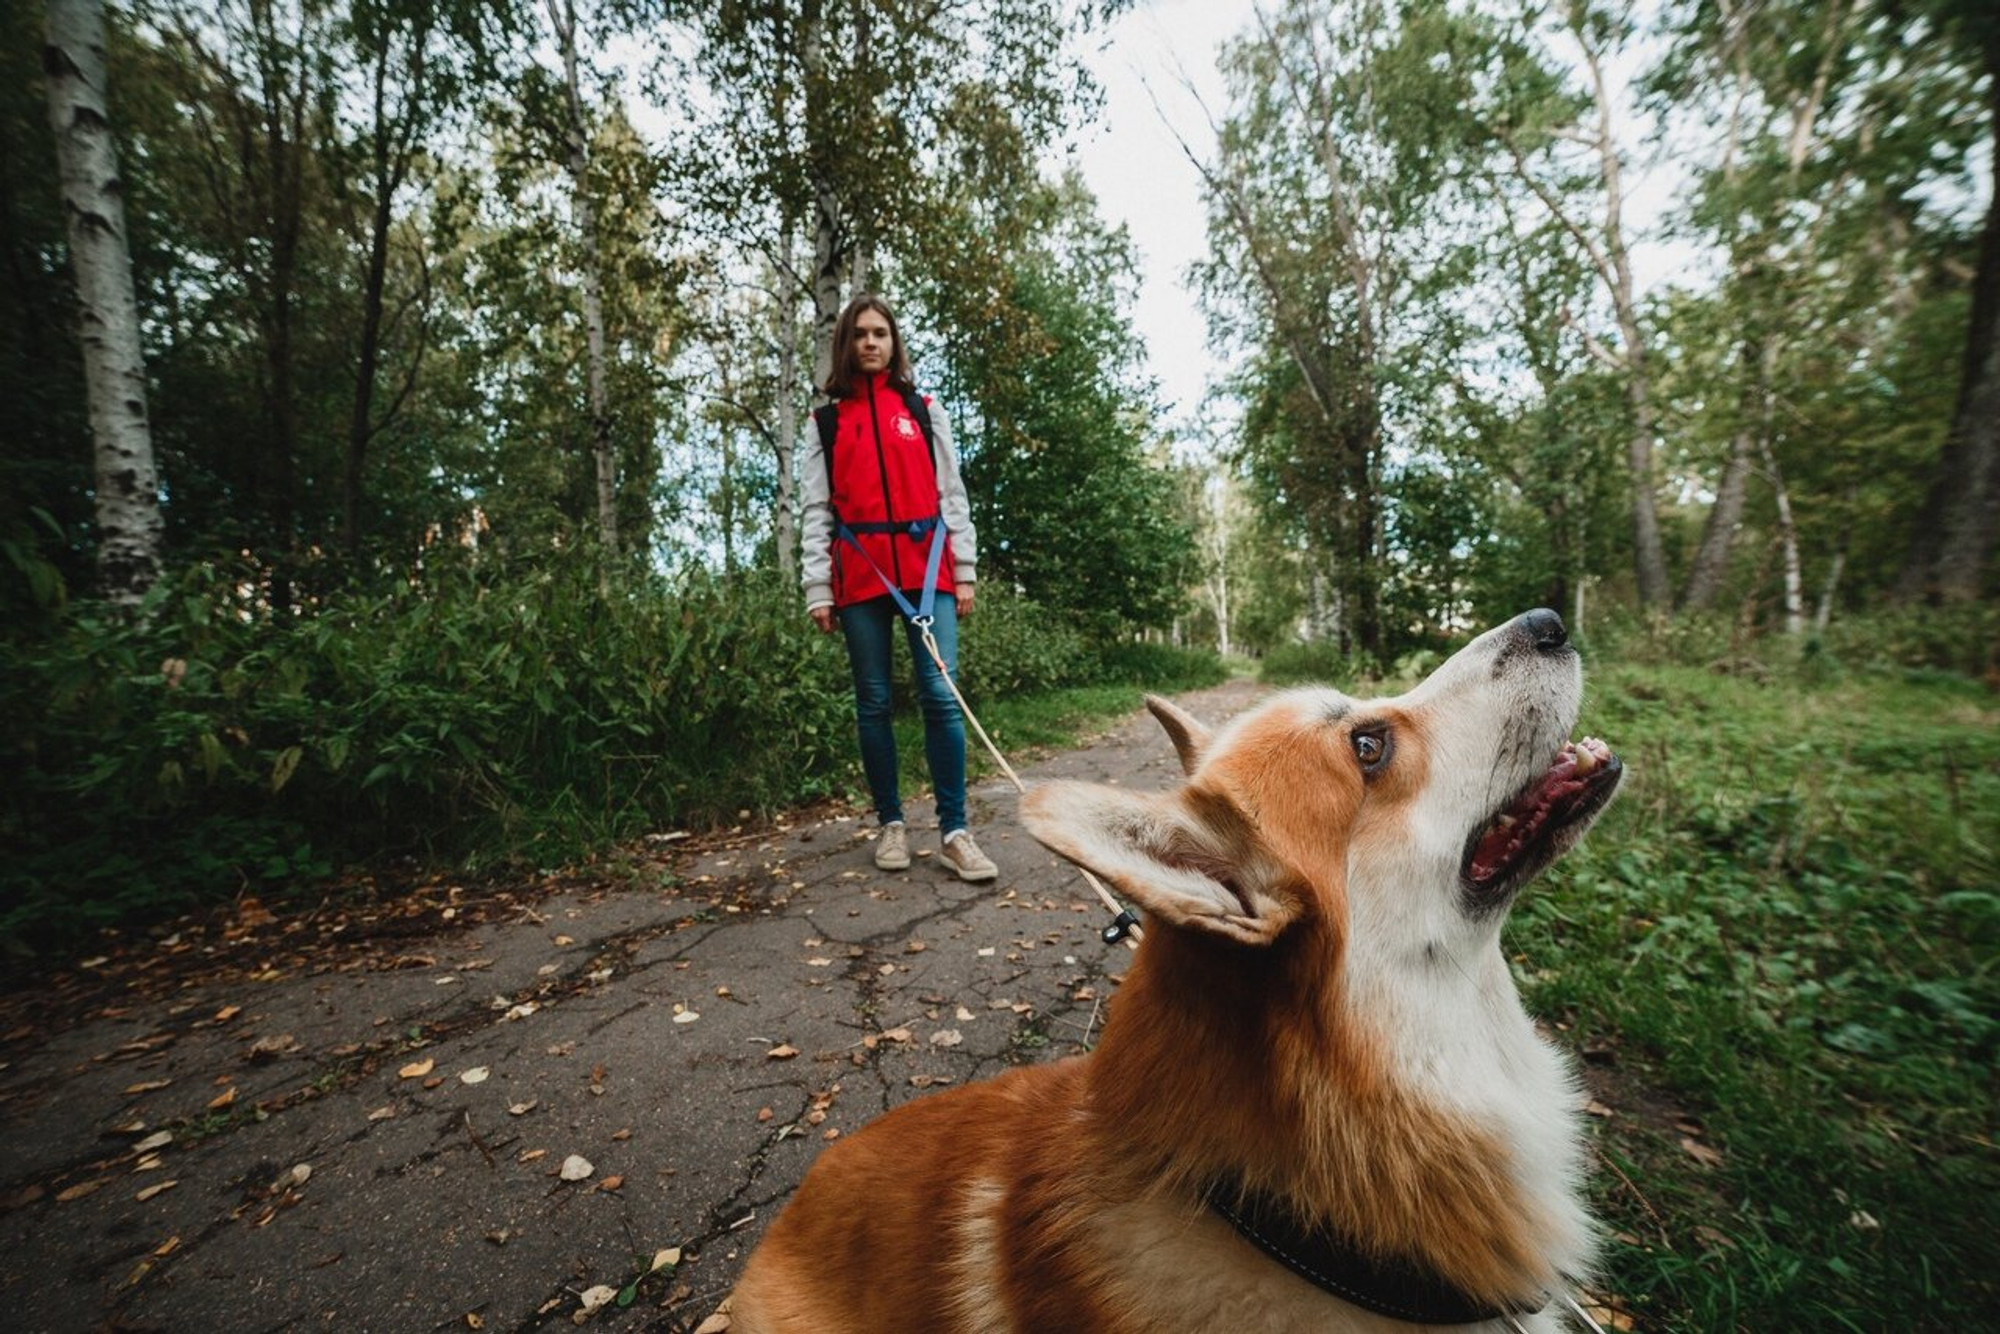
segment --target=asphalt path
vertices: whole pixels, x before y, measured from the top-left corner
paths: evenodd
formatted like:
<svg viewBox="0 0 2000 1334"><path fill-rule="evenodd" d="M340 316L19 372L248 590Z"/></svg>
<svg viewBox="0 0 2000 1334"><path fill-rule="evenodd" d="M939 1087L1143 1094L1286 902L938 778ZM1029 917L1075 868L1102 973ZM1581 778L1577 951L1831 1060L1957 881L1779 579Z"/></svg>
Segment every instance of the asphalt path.
<svg viewBox="0 0 2000 1334"><path fill-rule="evenodd" d="M824 1145L910 1098L1089 1048L1130 956L1098 939L1107 916L1080 877L1021 831L1013 788L997 778L973 789L973 824L1003 873L992 885L964 885L939 868L930 806L910 803L916 862L906 873L876 871L866 821L828 810L697 839L662 830L595 873L550 878L542 890L496 894L441 883L372 927L331 908L302 925L251 905L224 929L130 947L0 1007L0 1324L10 1330L539 1330L583 1324L684 1333L725 1323L714 1314L751 1248ZM1170 745L1142 712L1085 745L1024 767L1023 778L1074 777L1152 789L1179 777ZM1258 692L1241 682L1178 697L1197 717L1220 722Z"/></svg>

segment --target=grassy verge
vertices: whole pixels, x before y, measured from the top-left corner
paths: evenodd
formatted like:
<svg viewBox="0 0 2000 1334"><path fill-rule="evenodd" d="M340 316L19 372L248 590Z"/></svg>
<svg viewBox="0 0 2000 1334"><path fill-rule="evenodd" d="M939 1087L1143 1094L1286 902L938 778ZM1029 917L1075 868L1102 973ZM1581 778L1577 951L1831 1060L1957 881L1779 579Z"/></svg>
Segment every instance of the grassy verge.
<svg viewBox="0 0 2000 1334"><path fill-rule="evenodd" d="M1630 1301L1641 1328L1684 1331L1986 1328L2000 1302L2000 1178L1993 1141L2000 929L1994 850L2000 843L2000 709L1985 688L1961 678L1914 673L1807 683L1752 680L1697 668L1607 666L1595 672L1583 728L1608 738L1630 768L1625 792L1584 847L1523 899L1509 932L1529 1003L1597 1061L1599 1093L1615 1113L1601 1122L1600 1208L1615 1230L1605 1287Z"/></svg>

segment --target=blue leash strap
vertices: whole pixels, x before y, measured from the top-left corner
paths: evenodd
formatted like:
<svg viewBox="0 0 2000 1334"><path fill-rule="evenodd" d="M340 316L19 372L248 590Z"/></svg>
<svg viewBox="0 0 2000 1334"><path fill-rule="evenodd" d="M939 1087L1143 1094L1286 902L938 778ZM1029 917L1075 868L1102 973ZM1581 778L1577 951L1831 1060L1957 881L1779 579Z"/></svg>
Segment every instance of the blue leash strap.
<svg viewBox="0 0 2000 1334"><path fill-rule="evenodd" d="M908 525L898 525L891 531L906 532L914 539L927 527L932 532L926 571L919 605L913 606L891 578L876 564L859 541L855 531L843 521L837 524L836 534L854 549L881 582L903 615L918 627L926 627L933 624L937 577L945 544L946 530L941 518L914 521Z"/></svg>

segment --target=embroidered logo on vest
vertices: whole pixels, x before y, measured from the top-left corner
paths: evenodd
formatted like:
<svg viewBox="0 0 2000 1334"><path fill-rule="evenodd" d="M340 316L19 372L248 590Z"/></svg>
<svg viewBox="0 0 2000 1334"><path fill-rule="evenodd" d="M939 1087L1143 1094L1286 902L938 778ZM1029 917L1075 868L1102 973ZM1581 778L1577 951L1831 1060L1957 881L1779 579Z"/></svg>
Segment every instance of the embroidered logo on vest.
<svg viewBox="0 0 2000 1334"><path fill-rule="evenodd" d="M901 437L912 440L918 437L920 433L918 426L912 418L906 414L900 416L895 420L894 429Z"/></svg>

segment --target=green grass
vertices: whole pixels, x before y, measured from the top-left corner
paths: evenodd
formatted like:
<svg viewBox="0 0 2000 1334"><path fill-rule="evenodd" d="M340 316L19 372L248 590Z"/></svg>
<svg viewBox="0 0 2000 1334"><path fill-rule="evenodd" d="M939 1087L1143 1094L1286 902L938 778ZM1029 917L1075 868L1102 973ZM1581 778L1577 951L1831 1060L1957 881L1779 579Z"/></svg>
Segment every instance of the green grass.
<svg viewBox="0 0 2000 1334"><path fill-rule="evenodd" d="M1937 673L1854 677L1808 686L1782 671L1763 683L1700 668L1609 666L1595 670L1582 729L1605 736L1629 766L1625 791L1584 846L1521 901L1508 937L1531 1009L1563 1026L1567 1040L1604 1055L1605 1097L1619 1114L1599 1123L1607 1168L1595 1177L1601 1211L1616 1233L1603 1286L1626 1299L1646 1331L1964 1329L1987 1327L2000 1303L2000 1174L1993 1145L2000 944L2000 704L1979 684ZM1706 1167L1683 1147L1675 1112L1695 1118L1722 1161Z"/></svg>

